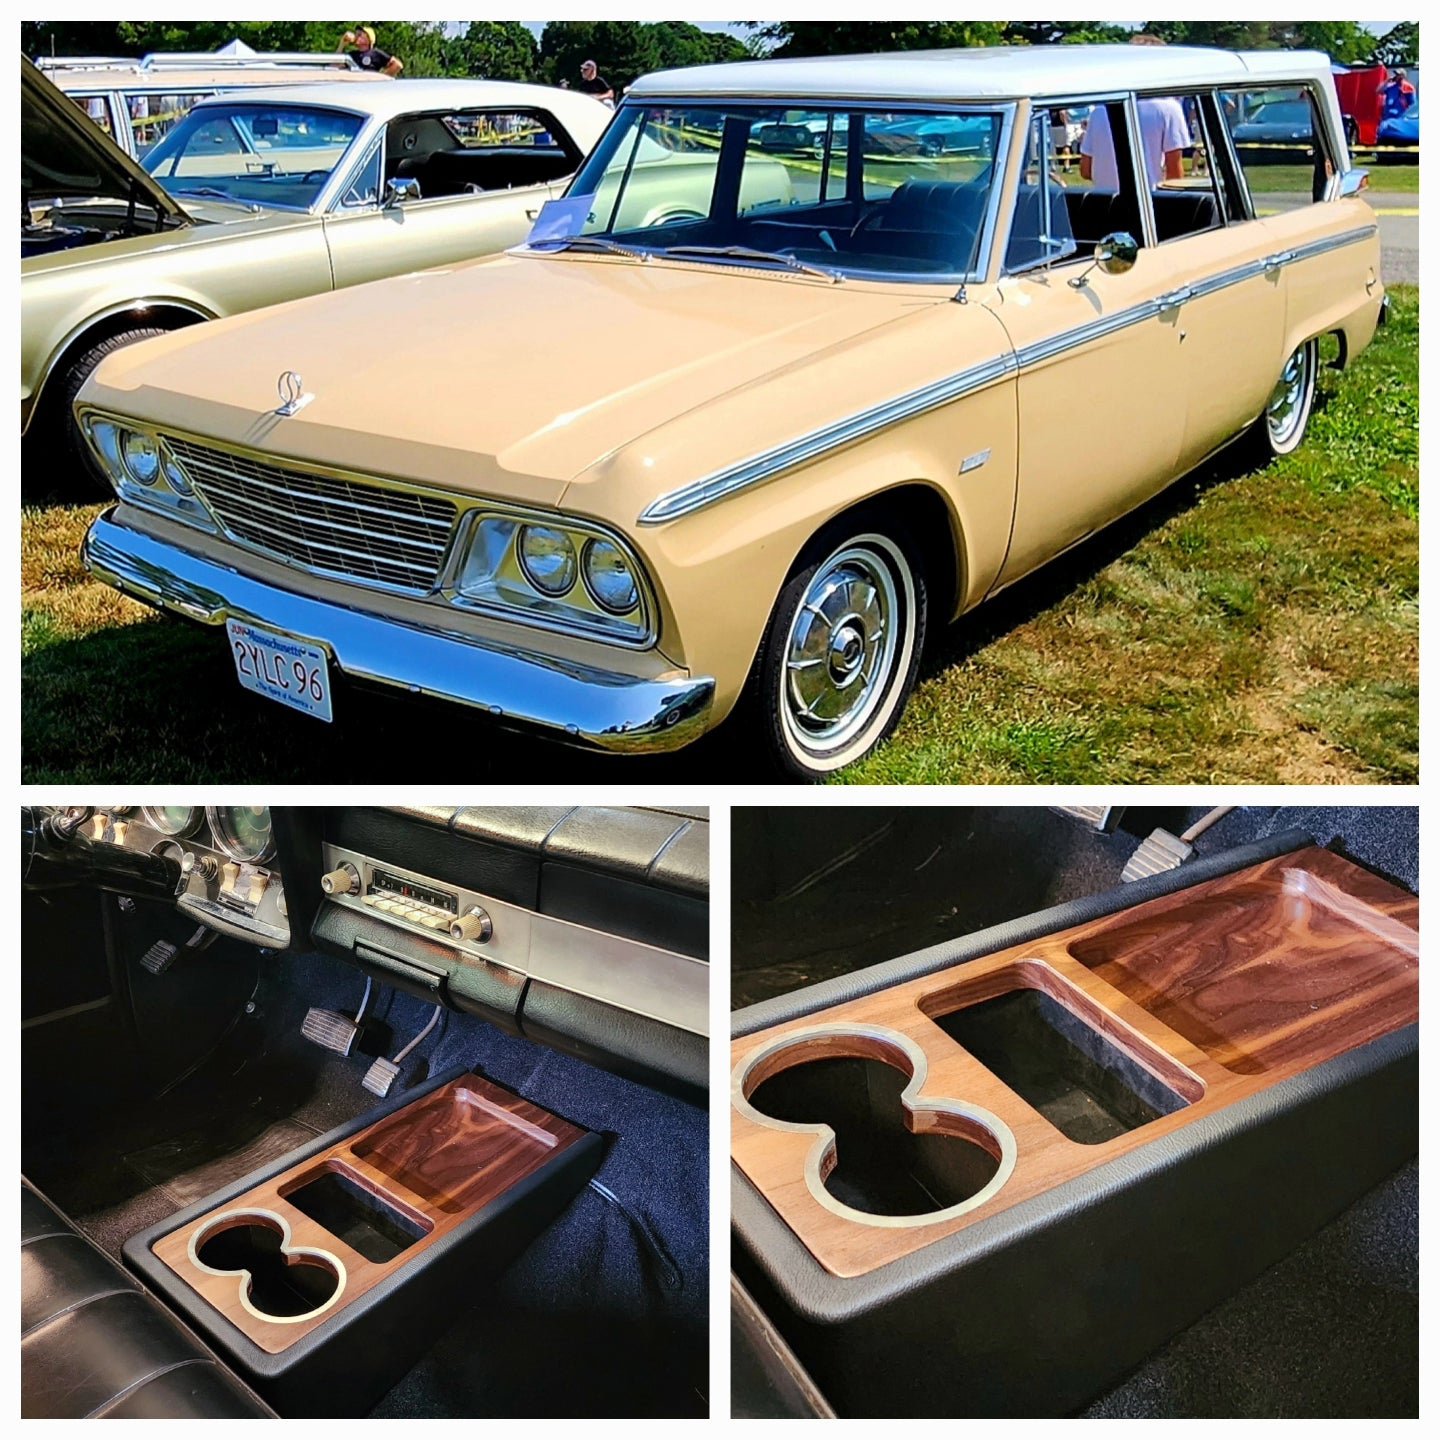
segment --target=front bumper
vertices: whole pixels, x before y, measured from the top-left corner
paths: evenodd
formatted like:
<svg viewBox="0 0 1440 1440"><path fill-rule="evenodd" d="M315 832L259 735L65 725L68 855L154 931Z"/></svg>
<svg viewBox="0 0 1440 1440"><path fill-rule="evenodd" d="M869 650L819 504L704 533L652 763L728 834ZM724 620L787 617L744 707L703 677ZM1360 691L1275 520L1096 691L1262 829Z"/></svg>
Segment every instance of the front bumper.
<svg viewBox="0 0 1440 1440"><path fill-rule="evenodd" d="M709 677L639 678L535 652L504 648L458 632L416 627L390 618L329 603L250 577L168 542L116 523L111 510L92 523L80 555L91 574L134 598L209 625L222 625L231 617L307 639L324 647L338 669L352 679L374 682L475 707L503 722L545 732L555 738L615 752L641 753L677 750L700 736L708 726L716 682Z"/></svg>

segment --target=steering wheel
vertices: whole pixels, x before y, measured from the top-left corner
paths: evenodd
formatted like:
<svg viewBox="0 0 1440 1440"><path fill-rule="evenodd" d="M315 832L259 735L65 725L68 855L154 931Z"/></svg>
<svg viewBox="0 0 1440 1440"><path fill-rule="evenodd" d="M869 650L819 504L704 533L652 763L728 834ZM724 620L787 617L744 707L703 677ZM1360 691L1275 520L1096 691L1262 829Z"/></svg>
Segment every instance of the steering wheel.
<svg viewBox="0 0 1440 1440"><path fill-rule="evenodd" d="M320 169L312 169L299 176L298 183L304 184L309 182L313 179L325 179L332 173L330 169L326 168Z"/></svg>

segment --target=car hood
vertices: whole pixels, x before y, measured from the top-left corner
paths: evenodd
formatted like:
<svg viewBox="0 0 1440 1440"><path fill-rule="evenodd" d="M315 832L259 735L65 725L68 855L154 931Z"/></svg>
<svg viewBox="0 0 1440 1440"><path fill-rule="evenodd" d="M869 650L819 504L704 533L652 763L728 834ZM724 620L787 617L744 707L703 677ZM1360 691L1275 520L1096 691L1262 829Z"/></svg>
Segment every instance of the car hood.
<svg viewBox="0 0 1440 1440"><path fill-rule="evenodd" d="M933 287L834 285L807 277L722 267L519 253L383 281L182 331L115 354L96 371L85 397L99 405L202 436L330 466L543 506L559 505L568 485L607 473L618 451L741 392L765 424L791 425L817 398L844 406L864 367L847 354L860 337L945 303ZM708 433L702 449L708 466L753 453L758 431L737 417L737 429ZM290 419L275 417L278 378L291 370L314 399ZM765 386L787 372L808 388L778 407ZM845 373L832 389L817 372L828 358ZM869 375L869 386L889 384L889 377ZM668 488L671 477L656 475L656 490Z"/></svg>
<svg viewBox="0 0 1440 1440"><path fill-rule="evenodd" d="M22 58L22 203L47 204L63 199L132 199L175 222L187 223L185 211L94 122L72 101L67 98L28 61Z"/></svg>

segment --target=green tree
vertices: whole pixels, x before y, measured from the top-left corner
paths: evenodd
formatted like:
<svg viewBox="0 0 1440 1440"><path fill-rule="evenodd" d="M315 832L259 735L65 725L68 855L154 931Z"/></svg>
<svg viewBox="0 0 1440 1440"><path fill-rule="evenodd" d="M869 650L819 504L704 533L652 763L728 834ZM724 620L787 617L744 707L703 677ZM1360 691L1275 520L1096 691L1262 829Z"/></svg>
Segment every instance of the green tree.
<svg viewBox="0 0 1440 1440"><path fill-rule="evenodd" d="M968 21L932 22L880 22L802 21L770 23L759 28L761 36L774 43L769 55L780 57L871 53L906 50L981 46L1004 43L1006 22Z"/></svg>
<svg viewBox="0 0 1440 1440"><path fill-rule="evenodd" d="M1418 22L1407 21L1398 23L1381 38L1375 46L1370 57L1373 62L1392 66L1417 64L1419 59Z"/></svg>
<svg viewBox="0 0 1440 1440"><path fill-rule="evenodd" d="M484 78L528 82L537 78L540 62L540 46L533 33L519 21L476 21L470 23L465 32L450 42L449 58L453 73Z"/></svg>
<svg viewBox="0 0 1440 1440"><path fill-rule="evenodd" d="M687 66L749 59L745 44L737 38L724 32L707 32L688 22L672 21L649 24L645 28L650 31L659 55L659 65L663 68L679 68Z"/></svg>
<svg viewBox="0 0 1440 1440"><path fill-rule="evenodd" d="M1060 21L1038 22L1010 21L1005 28L1005 41L1012 44L1103 43L1126 43L1132 33L1123 26L1108 22L1088 21Z"/></svg>
<svg viewBox="0 0 1440 1440"><path fill-rule="evenodd" d="M564 80L573 85L579 79L580 65L586 59L595 59L600 74L619 92L641 75L665 66L657 26L634 21L562 21L547 23L541 37L542 74L548 84L557 84Z"/></svg>

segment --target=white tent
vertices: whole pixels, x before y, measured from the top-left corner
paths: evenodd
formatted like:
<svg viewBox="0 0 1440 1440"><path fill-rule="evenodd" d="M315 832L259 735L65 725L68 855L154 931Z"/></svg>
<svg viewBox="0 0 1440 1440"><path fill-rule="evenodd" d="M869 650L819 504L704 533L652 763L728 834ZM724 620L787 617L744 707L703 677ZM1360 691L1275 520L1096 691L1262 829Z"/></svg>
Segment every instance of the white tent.
<svg viewBox="0 0 1440 1440"><path fill-rule="evenodd" d="M256 58L257 52L237 37L215 52L218 56L230 58Z"/></svg>

